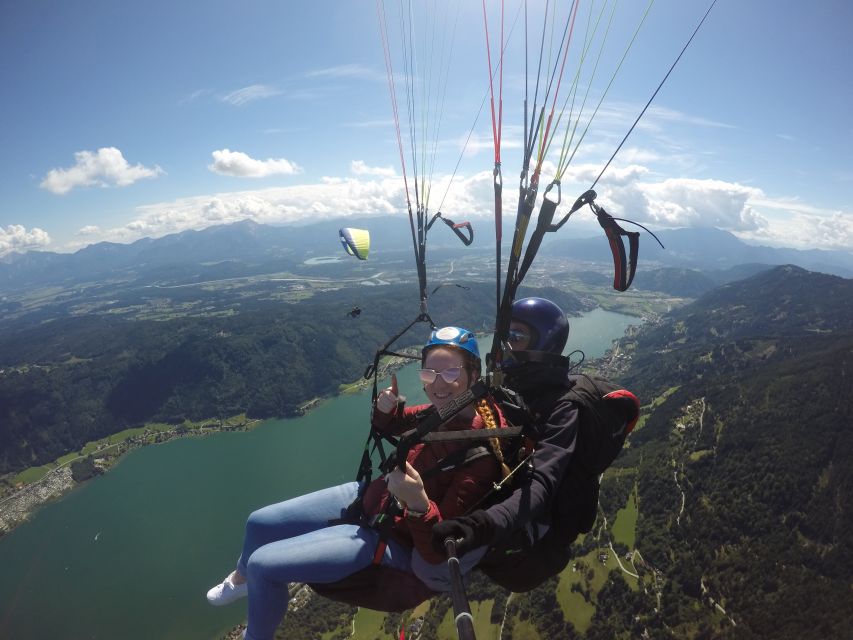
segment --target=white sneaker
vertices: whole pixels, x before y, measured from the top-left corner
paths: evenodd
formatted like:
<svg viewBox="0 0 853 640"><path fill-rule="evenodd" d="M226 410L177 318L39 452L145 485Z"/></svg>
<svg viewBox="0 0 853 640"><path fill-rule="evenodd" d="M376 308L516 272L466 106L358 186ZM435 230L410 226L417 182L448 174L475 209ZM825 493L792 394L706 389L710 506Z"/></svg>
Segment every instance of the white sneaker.
<svg viewBox="0 0 853 640"><path fill-rule="evenodd" d="M248 588L246 583L238 584L232 583L230 574L223 581L212 588L207 593L207 598L210 603L215 606L221 606L226 605L248 595Z"/></svg>

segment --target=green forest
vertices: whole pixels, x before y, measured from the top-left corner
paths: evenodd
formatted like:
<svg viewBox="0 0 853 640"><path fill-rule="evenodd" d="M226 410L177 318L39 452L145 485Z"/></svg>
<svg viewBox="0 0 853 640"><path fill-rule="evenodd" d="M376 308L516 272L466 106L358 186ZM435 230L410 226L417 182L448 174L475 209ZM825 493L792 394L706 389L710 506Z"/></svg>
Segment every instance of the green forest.
<svg viewBox="0 0 853 640"><path fill-rule="evenodd" d="M315 397L336 393L340 387L361 377L377 349L419 315L419 308L410 286L364 287L357 299L363 311L357 318L350 317L352 295L331 291L309 297L296 304L271 304L226 317L190 317L167 320L138 320L99 315L55 319L27 329L4 333L0 346L0 475L47 463L99 438L150 422L180 424L185 420L217 420L244 413L251 418L291 417L301 405ZM490 330L494 315L493 289L484 286L444 287L431 299L430 315L437 324L457 324L477 330ZM427 324L418 324L393 345L397 348L419 344L427 337ZM583 309L581 303L569 294L550 289L546 292L573 314Z"/></svg>

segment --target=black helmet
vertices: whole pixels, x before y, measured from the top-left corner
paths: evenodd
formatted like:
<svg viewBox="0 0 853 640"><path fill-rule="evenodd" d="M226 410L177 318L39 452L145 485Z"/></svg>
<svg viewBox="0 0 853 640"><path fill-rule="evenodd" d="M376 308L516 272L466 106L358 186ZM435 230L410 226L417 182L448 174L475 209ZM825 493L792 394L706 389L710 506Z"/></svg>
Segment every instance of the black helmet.
<svg viewBox="0 0 853 640"><path fill-rule="evenodd" d="M569 323L563 311L554 303L549 300L537 297L530 297L516 300L512 305L511 314L512 320L522 322L529 326L533 331L527 350L536 351L545 351L560 355L565 347L569 334Z"/></svg>

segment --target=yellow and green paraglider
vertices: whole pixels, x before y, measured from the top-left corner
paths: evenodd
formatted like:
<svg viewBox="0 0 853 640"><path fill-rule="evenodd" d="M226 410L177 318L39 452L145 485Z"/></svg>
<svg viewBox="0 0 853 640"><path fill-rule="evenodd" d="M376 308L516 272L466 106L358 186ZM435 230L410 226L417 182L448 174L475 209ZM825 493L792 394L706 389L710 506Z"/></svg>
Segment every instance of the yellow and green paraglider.
<svg viewBox="0 0 853 640"><path fill-rule="evenodd" d="M370 236L368 231L363 229L347 228L343 228L339 230L340 241L347 253L356 257L361 260L367 260L370 247Z"/></svg>

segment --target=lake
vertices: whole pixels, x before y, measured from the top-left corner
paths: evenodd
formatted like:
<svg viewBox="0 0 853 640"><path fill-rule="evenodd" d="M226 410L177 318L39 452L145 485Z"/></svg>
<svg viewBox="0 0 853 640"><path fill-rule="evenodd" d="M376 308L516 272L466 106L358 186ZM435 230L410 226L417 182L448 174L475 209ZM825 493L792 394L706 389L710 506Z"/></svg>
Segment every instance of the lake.
<svg viewBox="0 0 853 640"><path fill-rule="evenodd" d="M326 400L307 415L295 419L266 421L250 432L222 433L202 438L187 438L133 451L112 470L38 511L33 518L0 540L0 634L5 638L121 639L126 640L212 640L245 619L245 600L223 608L210 607L205 598L206 591L234 567L240 547L245 518L252 509L321 488L354 479L367 434L370 400L370 390ZM601 356L636 318L597 309L579 318L572 318L569 350L582 347L588 359ZM399 388L413 403L424 400L415 365L398 371ZM481 341L481 352L487 351L489 341Z"/></svg>

